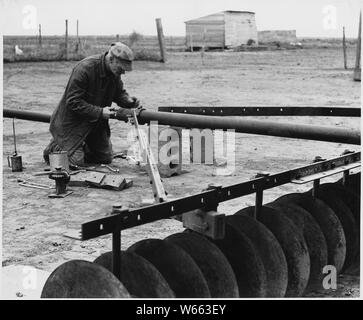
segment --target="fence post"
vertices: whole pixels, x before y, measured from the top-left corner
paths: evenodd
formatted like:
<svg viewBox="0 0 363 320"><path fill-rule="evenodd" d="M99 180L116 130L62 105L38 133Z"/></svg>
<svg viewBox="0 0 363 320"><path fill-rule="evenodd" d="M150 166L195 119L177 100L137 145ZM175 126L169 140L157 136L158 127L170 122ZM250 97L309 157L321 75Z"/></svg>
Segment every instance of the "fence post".
<svg viewBox="0 0 363 320"><path fill-rule="evenodd" d="M203 33L203 37L202 46L201 53L202 65L204 65L204 57L205 49L206 33L206 29L204 26Z"/></svg>
<svg viewBox="0 0 363 320"><path fill-rule="evenodd" d="M68 60L68 21L66 18L65 23L65 28L66 26L65 35L65 60Z"/></svg>
<svg viewBox="0 0 363 320"><path fill-rule="evenodd" d="M160 18L157 18L156 21L157 30L158 38L160 49L161 58L161 62L166 62L166 53L164 37L163 32L161 20Z"/></svg>
<svg viewBox="0 0 363 320"><path fill-rule="evenodd" d="M343 25L343 47L344 63L344 69L347 69L347 61L346 46L345 30L345 28Z"/></svg>
<svg viewBox="0 0 363 320"><path fill-rule="evenodd" d="M76 31L77 42L76 45L76 51L78 55L80 49L81 43L79 35L79 21L77 18Z"/></svg>
<svg viewBox="0 0 363 320"><path fill-rule="evenodd" d="M42 45L42 41L41 30L41 24L39 24L39 40L38 38L39 43L39 47L43 46Z"/></svg>
<svg viewBox="0 0 363 320"><path fill-rule="evenodd" d="M356 60L354 72L354 80L357 81L361 81L361 60L360 62L361 56L361 32L362 18L362 14L360 10L359 24L358 33L357 47L356 56Z"/></svg>

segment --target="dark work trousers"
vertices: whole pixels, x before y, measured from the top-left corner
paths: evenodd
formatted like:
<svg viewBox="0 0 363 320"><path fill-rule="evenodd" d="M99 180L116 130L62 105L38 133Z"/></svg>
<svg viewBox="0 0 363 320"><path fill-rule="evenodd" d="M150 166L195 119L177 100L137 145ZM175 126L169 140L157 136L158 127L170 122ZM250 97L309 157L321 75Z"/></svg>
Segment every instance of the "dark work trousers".
<svg viewBox="0 0 363 320"><path fill-rule="evenodd" d="M100 163L105 164L110 164L112 161L112 145L110 139L109 132L104 128L100 128L97 126L88 134L84 142L77 148L73 154L69 156L70 163L75 165L82 166L87 163L98 164Z"/></svg>

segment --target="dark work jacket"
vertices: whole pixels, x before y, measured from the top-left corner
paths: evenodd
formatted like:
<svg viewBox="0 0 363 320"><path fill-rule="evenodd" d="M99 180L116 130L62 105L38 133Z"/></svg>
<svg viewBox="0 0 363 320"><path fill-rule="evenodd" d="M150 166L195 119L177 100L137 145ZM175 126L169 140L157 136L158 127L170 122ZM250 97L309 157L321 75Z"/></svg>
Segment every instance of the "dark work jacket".
<svg viewBox="0 0 363 320"><path fill-rule="evenodd" d="M121 107L130 108L129 96L123 88L123 84L120 77L116 77L106 68L105 61L106 54L101 54L88 57L78 63L73 70L62 98L56 109L51 116L50 131L56 144L63 150L67 150L69 155L73 153L83 142L91 130L97 126L97 130L106 130L110 136L110 130L108 120L102 119L102 108L109 106L114 102Z"/></svg>

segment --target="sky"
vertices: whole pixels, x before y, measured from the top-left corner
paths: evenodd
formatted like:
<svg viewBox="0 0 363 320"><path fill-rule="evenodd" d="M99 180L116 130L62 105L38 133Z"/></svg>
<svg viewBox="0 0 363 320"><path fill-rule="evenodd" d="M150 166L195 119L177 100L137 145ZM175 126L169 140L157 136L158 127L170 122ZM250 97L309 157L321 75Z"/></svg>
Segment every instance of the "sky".
<svg viewBox="0 0 363 320"><path fill-rule="evenodd" d="M363 1L359 0L219 0L185 0L181 1L171 0L56 0L0 0L1 27L0 32L4 35L38 35L38 25L42 24L42 35L63 35L65 31L65 19L69 19L69 34L76 34L76 21L79 20L79 35L125 35L135 31L144 35L156 35L155 18L161 18L165 36L185 36L185 21L225 10L252 11L256 13L256 24L258 30L297 30L297 37L341 37L343 25L345 28L347 37L357 37L359 13Z"/></svg>

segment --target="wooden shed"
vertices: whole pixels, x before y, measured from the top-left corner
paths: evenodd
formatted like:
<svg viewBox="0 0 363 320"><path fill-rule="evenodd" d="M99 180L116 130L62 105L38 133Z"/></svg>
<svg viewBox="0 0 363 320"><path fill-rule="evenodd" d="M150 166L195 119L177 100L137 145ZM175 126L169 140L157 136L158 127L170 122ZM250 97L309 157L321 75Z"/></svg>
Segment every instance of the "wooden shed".
<svg viewBox="0 0 363 320"><path fill-rule="evenodd" d="M184 22L186 25L186 44L187 48L199 48L203 47L210 48L225 48L238 46L243 44L247 44L249 40L253 40L256 45L258 42L257 30L255 20L255 13L247 11L232 11L224 11Z"/></svg>

